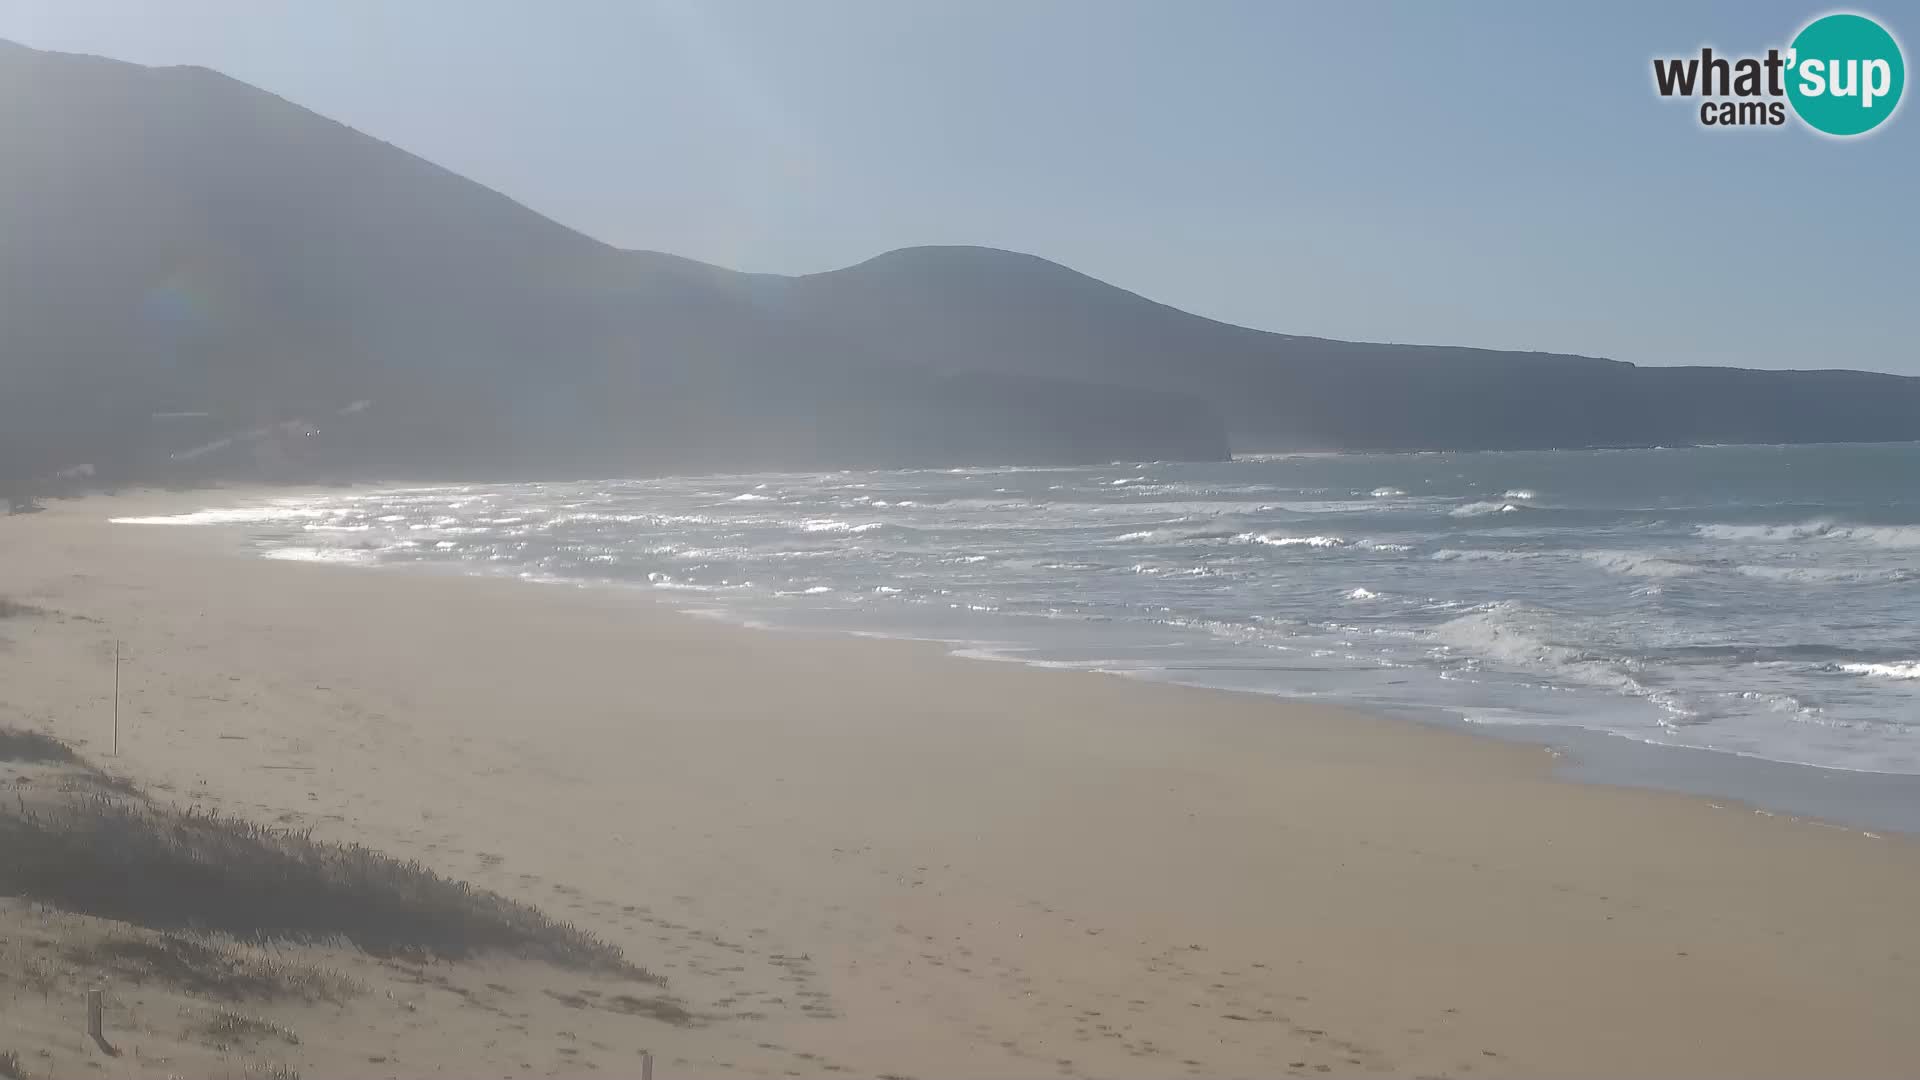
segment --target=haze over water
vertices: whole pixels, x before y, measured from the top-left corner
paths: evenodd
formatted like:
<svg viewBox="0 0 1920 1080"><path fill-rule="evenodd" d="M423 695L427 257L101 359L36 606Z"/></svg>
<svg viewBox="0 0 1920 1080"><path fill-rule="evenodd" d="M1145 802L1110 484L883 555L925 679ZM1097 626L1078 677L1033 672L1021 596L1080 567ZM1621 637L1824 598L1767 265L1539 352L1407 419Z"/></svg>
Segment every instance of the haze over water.
<svg viewBox="0 0 1920 1080"><path fill-rule="evenodd" d="M1391 709L1445 709L1474 722L1574 725L1644 740L1845 769L1920 774L1920 445L1250 457L1228 463L844 472L434 487L340 493L147 521L248 523L269 556L377 563L437 563L546 579L640 585L678 605L745 622L948 640L974 654Z"/></svg>

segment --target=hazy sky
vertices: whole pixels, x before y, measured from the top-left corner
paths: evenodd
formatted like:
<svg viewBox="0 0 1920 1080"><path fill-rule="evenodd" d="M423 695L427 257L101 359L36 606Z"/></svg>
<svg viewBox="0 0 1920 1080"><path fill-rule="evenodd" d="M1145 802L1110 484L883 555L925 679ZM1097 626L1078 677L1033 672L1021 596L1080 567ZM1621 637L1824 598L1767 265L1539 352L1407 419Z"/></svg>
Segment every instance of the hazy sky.
<svg viewBox="0 0 1920 1080"><path fill-rule="evenodd" d="M913 243L976 243L1034 252L1181 308L1251 326L1335 337L1577 351L1646 363L1730 363L1778 367L1853 366L1920 374L1920 115L1911 102L1876 135L1831 142L1800 128L1706 131L1689 105L1653 95L1649 59L1715 48L1749 53L1785 43L1823 4L1324 3L1093 0L541 2L0 0L0 38L146 63L209 65L416 152L602 239L752 270L812 273ZM1920 8L1858 8L1882 17L1916 61Z"/></svg>

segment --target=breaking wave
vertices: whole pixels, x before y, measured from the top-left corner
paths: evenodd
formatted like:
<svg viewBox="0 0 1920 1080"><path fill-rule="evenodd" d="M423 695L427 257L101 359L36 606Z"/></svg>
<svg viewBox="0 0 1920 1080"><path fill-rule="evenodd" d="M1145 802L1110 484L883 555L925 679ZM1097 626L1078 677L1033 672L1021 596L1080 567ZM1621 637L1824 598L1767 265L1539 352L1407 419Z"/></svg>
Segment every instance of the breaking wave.
<svg viewBox="0 0 1920 1080"><path fill-rule="evenodd" d="M1516 513L1523 507L1511 502L1480 501L1457 506L1447 512L1453 517L1475 517L1496 514Z"/></svg>
<svg viewBox="0 0 1920 1080"><path fill-rule="evenodd" d="M1920 679L1920 661L1905 663L1844 663L1836 665L1837 670L1850 674L1898 680L1913 680Z"/></svg>
<svg viewBox="0 0 1920 1080"><path fill-rule="evenodd" d="M1614 573L1644 578L1676 578L1700 573L1701 567L1671 559L1619 550L1595 550L1582 553L1582 558L1596 566Z"/></svg>
<svg viewBox="0 0 1920 1080"><path fill-rule="evenodd" d="M1846 541L1890 548L1920 548L1920 526L1887 526L1852 524L1827 520L1815 520L1795 524L1769 525L1702 524L1695 529L1701 538L1742 543L1787 543L1812 540Z"/></svg>
<svg viewBox="0 0 1920 1080"><path fill-rule="evenodd" d="M1347 542L1342 537L1321 535L1305 536L1290 536L1245 532L1232 537L1238 542L1277 547L1334 548L1344 546Z"/></svg>

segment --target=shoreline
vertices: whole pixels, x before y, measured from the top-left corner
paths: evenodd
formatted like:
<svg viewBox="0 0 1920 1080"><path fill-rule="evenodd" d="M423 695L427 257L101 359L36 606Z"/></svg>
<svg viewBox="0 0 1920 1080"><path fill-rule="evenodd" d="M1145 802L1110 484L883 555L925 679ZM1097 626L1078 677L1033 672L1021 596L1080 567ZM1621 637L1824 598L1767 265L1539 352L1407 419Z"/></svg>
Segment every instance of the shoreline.
<svg viewBox="0 0 1920 1080"><path fill-rule="evenodd" d="M229 544L249 557L320 565L514 581L520 583L629 592L662 609L749 631L910 642L934 647L956 660L1010 664L1253 697L1308 708L1335 708L1380 719L1542 749L1552 756L1554 775L1571 782L1680 794L1737 803L1762 814L1780 814L1868 832L1899 832L1920 838L1920 775L1767 757L1744 751L1659 742L1608 729L1542 721L1477 721L1448 706L1396 706L1351 702L1215 682L1148 675L1126 669L1033 659L995 643L827 624L770 621L622 580L531 576L491 571L483 564L384 563L352 557L355 549L316 549L334 558L313 557L300 548L279 549L248 541L246 522L187 523L126 522L126 527L177 528L205 534L211 543ZM165 494L165 508L178 514L210 511L188 496L226 491L240 504L317 494L313 488L244 486ZM457 486L461 482L413 480L350 485L377 490Z"/></svg>
<svg viewBox="0 0 1920 1080"><path fill-rule="evenodd" d="M796 632L766 634L694 617L625 590L537 589L486 575L375 574L240 555L200 529L110 527L105 520L203 495L91 498L0 523L0 593L50 614L7 624L0 707L185 800L355 840L539 903L612 935L692 1003L743 1013L723 1025L667 1036L694 1075L747 1075L773 1066L777 1042L865 1071L915 1075L1197 1075L1337 1072L1450 1074L1887 1073L1920 1051L1903 1005L1920 995L1920 976L1901 955L1920 888L1920 843L1728 809L1694 796L1565 781L1541 747L1278 697L1006 664L966 664L932 644ZM105 756L100 640L128 642L127 730L119 760ZM659 921L598 923L626 906Z"/></svg>

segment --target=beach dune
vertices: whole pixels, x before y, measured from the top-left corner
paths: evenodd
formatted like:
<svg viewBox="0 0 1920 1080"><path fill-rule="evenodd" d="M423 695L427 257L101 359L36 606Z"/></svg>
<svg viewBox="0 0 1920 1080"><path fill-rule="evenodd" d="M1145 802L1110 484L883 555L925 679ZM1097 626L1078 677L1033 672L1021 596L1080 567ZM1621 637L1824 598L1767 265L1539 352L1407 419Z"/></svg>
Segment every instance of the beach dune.
<svg viewBox="0 0 1920 1080"><path fill-rule="evenodd" d="M38 515L0 520L0 595L37 610L0 622L0 720L53 733L169 797L366 844L542 907L613 939L704 1020L658 1031L662 1075L1124 1076L1219 1075L1895 1075L1920 1062L1920 850L1909 837L1872 835L1696 798L1559 782L1547 751L1309 704L949 657L934 645L747 630L666 610L636 591L258 560L222 530L108 525L108 518L189 510L205 497L132 495L61 503ZM113 641L123 643L120 753L109 758Z"/></svg>

